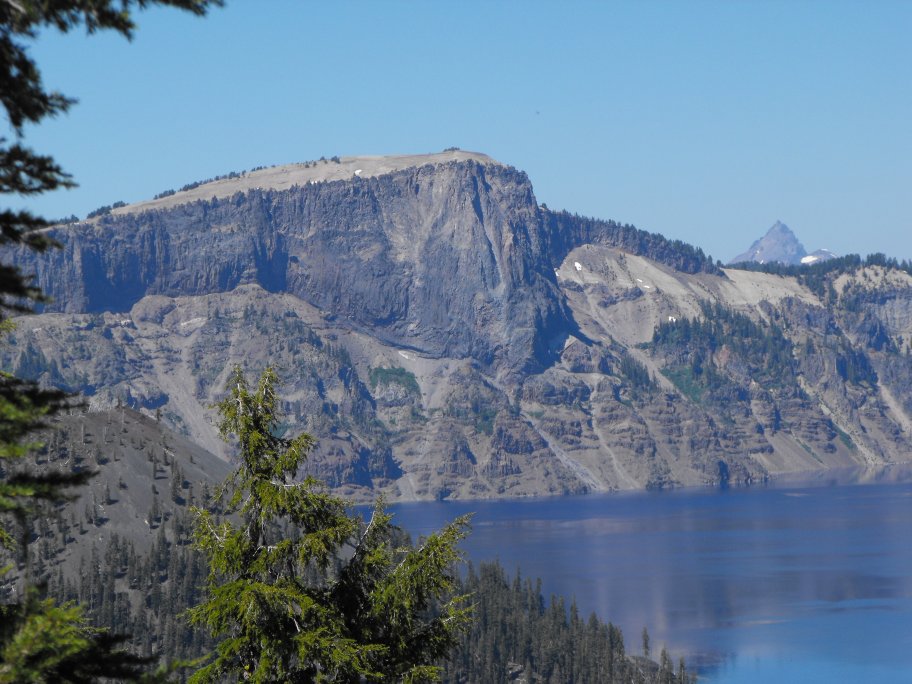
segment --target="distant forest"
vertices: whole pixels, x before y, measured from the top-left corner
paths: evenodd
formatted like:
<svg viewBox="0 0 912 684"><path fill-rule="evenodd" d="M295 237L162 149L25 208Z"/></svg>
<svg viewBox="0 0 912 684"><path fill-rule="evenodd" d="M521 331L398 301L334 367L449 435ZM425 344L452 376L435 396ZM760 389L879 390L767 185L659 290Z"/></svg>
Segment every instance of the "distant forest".
<svg viewBox="0 0 912 684"><path fill-rule="evenodd" d="M639 229L630 224L622 224L612 220L604 220L585 217L565 211L550 211L545 207L547 219L555 236L555 243L568 245L599 244L617 248L629 253L646 257L685 273L709 273L722 275L721 264L716 262L699 248L679 240L671 240L660 234ZM562 253L556 249L555 254Z"/></svg>
<svg viewBox="0 0 912 684"><path fill-rule="evenodd" d="M896 269L912 275L912 262L889 257L881 253L875 253L863 258L857 254L851 254L809 264L784 264L777 262L762 263L756 262L743 262L731 265L730 268L766 273L776 275L793 277L823 299L828 292L828 286L833 276L853 272L859 268L877 266L889 269Z"/></svg>

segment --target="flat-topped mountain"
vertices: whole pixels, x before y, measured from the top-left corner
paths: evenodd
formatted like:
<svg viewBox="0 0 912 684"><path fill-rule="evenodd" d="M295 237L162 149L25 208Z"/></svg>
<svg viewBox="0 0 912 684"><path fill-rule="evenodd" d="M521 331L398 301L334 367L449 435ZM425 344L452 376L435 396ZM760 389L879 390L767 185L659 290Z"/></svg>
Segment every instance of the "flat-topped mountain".
<svg viewBox="0 0 912 684"><path fill-rule="evenodd" d="M157 198L112 209L111 213L117 215L171 207L195 201L229 197L236 193L254 190L288 190L296 186L339 180L349 180L355 177L368 178L387 174L409 168L455 161L474 161L484 165L500 163L485 154L454 149L437 153L405 155L335 157L306 162L261 168L236 174L230 173L216 180L193 183L185 190L167 191Z"/></svg>
<svg viewBox="0 0 912 684"><path fill-rule="evenodd" d="M145 204L123 207L94 219L52 229L63 248L43 255L6 251L54 299L41 314L22 318L0 358L5 369L81 393L98 409L120 402L151 414L214 453L231 456L216 434L211 408L235 363L255 372L272 363L282 378L287 431L309 430L320 440L310 470L351 496L369 498L376 489L395 499L518 496L757 480L776 473L905 460L912 451L912 276L895 262L841 258L814 267L806 276L721 268L697 248L622 224L556 212L539 205L526 174L479 154L450 151L444 155L330 160L299 169L314 176L283 185L279 168L213 182Z"/></svg>
<svg viewBox="0 0 912 684"><path fill-rule="evenodd" d="M402 165L403 169L377 176L349 174L348 180L295 183L287 191L262 188L206 199L183 197L185 204L140 210L141 204L90 221L61 227L51 233L64 247L47 255L21 255L33 262L41 288L54 300L48 311L79 312L126 312L150 294L177 297L229 292L244 284L256 284L270 292L287 292L359 330L369 331L381 341L435 356L473 357L489 366L507 367L548 364L555 355L559 336L574 327L558 291L551 258L549 227L540 219L527 176L509 167L471 159L457 161L437 156L377 158L374 170Z"/></svg>

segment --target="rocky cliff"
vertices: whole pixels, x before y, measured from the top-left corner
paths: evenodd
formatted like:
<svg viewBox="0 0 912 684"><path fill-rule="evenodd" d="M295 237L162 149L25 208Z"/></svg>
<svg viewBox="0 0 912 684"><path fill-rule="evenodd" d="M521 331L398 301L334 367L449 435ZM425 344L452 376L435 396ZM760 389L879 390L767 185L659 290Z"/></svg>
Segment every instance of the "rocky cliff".
<svg viewBox="0 0 912 684"><path fill-rule="evenodd" d="M221 199L199 200L173 208L110 216L52 232L64 248L24 266L38 271L38 283L55 302L48 310L68 312L126 312L148 295L183 297L228 292L242 285L255 284L270 292L287 292L355 328L369 331L384 343L411 348L432 356L472 357L488 365L523 368L547 365L553 359L552 341L573 323L562 302L544 245L546 239L527 177L511 168L468 161L415 167L373 178L353 177L350 181L313 182L281 192L260 188Z"/></svg>
<svg viewBox="0 0 912 684"><path fill-rule="evenodd" d="M272 362L285 382L287 430L311 430L321 440L310 469L354 497L380 489L399 499L533 495L755 480L773 473L905 460L912 446L912 379L908 357L912 331L912 277L894 264L839 264L816 279L719 268L701 250L626 226L539 207L526 174L477 154L453 152L425 157L355 158L264 170L208 184L53 230L62 249L43 255L19 252L10 255L54 300L40 315L24 317L0 359L8 370L86 394L97 408L121 402L153 414L215 453L229 455L216 437L210 409L234 363L255 371Z"/></svg>

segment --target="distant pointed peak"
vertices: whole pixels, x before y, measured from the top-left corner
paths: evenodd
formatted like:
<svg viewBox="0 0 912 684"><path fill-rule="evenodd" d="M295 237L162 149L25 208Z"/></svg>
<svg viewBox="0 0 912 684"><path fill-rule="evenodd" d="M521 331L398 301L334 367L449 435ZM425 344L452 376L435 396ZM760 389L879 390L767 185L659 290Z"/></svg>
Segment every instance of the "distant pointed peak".
<svg viewBox="0 0 912 684"><path fill-rule="evenodd" d="M762 264L774 262L790 265L808 265L835 258L839 256L827 249L821 249L808 253L793 231L781 220L777 220L768 230L764 236L753 243L748 250L730 260L729 264L752 262Z"/></svg>
<svg viewBox="0 0 912 684"><path fill-rule="evenodd" d="M767 232L767 235L780 233L783 234L787 234L793 236L795 235L793 231L785 223L778 219L771 227Z"/></svg>
<svg viewBox="0 0 912 684"><path fill-rule="evenodd" d="M756 262L760 263L777 262L787 264L794 264L801 263L801 259L807 254L806 250L792 230L782 220L776 220L763 237L753 242L748 250L732 259L729 263Z"/></svg>

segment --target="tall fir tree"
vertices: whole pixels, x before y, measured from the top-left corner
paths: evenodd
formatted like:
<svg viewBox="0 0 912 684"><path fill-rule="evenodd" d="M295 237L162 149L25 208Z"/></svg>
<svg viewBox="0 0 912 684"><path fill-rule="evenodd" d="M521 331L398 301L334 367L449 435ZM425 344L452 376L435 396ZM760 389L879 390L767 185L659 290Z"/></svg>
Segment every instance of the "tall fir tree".
<svg viewBox="0 0 912 684"><path fill-rule="evenodd" d="M415 547L399 545L391 518L379 501L366 525L350 513L348 504L313 478L295 479L315 443L308 434L289 439L279 435L277 375L268 368L252 389L238 367L229 383L229 394L218 406L222 436L237 438L239 466L222 487L223 517L196 508L196 542L209 559L208 599L189 613L193 623L207 627L220 641L213 659L190 679L196 684L238 678L253 682L384 681L418 682L436 679L440 671L436 664L449 650L470 617L463 595L444 600L457 584L453 566L461 558L457 545L467 532L468 518L459 518Z"/></svg>

